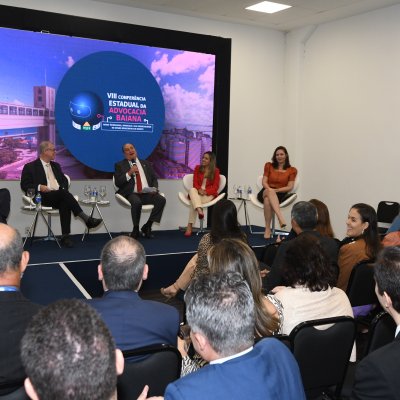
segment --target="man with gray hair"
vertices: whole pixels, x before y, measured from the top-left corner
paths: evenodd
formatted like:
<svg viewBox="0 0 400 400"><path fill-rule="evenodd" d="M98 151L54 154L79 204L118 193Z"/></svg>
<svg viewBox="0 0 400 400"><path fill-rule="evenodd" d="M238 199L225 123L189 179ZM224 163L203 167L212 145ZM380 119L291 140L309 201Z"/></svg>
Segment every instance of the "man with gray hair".
<svg viewBox="0 0 400 400"><path fill-rule="evenodd" d="M194 400L213 399L223 400L264 399L304 399L305 397L298 365L288 348L278 340L271 338L263 339L254 346L254 334L255 316L253 296L247 284L238 272L224 272L210 275L202 275L193 280L186 292L185 299L188 323L191 329L191 340L198 354L210 364L168 385L165 394L165 400L188 399Z"/></svg>
<svg viewBox="0 0 400 400"><path fill-rule="evenodd" d="M291 224L294 231L297 235L308 234L317 238L323 249L329 257L332 267L335 271L335 275L338 276L338 266L337 262L338 256L338 243L333 239L327 236L322 236L319 232L315 230L318 222L318 215L317 208L311 203L307 201L299 201L293 207L291 213ZM281 273L287 250L293 241L288 240L281 243L269 272L264 280L263 285L266 290L270 291L277 286L286 285L285 277Z"/></svg>
<svg viewBox="0 0 400 400"><path fill-rule="evenodd" d="M23 382L25 377L25 373L21 361L19 351L20 343L28 323L41 307L31 302L23 296L20 290L21 282L21 278L27 266L29 259L29 253L23 250L21 235L11 226L0 223L0 312L1 318L0 341L0 396L15 392L23 391Z"/></svg>
<svg viewBox="0 0 400 400"><path fill-rule="evenodd" d="M147 279L149 269L146 263L146 256L143 246L135 239L125 236L119 236L109 241L102 250L100 264L98 268L98 275L103 284L104 292L103 298L88 300L89 304L98 311L110 330L118 347L122 350L133 349L149 345L165 343L176 346L179 329L179 314L176 308L159 302L141 299L138 293L143 281Z"/></svg>

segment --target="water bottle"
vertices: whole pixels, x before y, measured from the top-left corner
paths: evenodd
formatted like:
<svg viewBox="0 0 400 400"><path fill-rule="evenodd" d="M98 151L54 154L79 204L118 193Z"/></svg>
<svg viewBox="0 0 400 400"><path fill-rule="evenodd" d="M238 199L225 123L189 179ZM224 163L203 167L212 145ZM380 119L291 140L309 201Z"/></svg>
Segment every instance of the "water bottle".
<svg viewBox="0 0 400 400"><path fill-rule="evenodd" d="M243 191L242 187L240 185L238 188L238 198L241 199L242 199Z"/></svg>
<svg viewBox="0 0 400 400"><path fill-rule="evenodd" d="M95 186L92 191L90 201L92 202L96 202L97 200L97 189Z"/></svg>
<svg viewBox="0 0 400 400"><path fill-rule="evenodd" d="M40 192L37 192L36 196L35 197L36 207L37 209L41 209L41 202L42 200Z"/></svg>
<svg viewBox="0 0 400 400"><path fill-rule="evenodd" d="M252 193L252 189L250 185L247 190L247 200L248 198L249 200Z"/></svg>

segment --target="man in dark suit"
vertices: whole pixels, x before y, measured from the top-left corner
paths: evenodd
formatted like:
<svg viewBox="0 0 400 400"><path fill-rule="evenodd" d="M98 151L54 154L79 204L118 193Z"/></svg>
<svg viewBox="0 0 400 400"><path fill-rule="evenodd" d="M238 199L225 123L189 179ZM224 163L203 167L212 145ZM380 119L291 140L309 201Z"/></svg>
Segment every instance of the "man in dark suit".
<svg viewBox="0 0 400 400"><path fill-rule="evenodd" d="M200 356L210 364L168 385L165 394L165 400L189 399L194 400L237 400L249 399L258 400L279 400L306 399L298 366L293 356L287 347L276 339L266 338L254 345L254 328L255 320L254 301L250 289L238 272L222 272L224 273L202 275L195 279L186 291L185 298L188 323L191 329L190 336L195 349Z"/></svg>
<svg viewBox="0 0 400 400"><path fill-rule="evenodd" d="M121 161L115 164L115 171L114 176L116 185L119 189L117 192L126 198L131 204L131 213L133 225L133 230L130 236L136 239L140 236L139 227L142 205L152 204L154 207L147 222L141 229L144 236L148 238L152 237L152 226L153 222L160 222L166 201L165 198L158 193L158 182L154 171L150 163L144 160L137 159L137 152L134 146L129 143L125 143L122 148L125 158Z"/></svg>
<svg viewBox="0 0 400 400"><path fill-rule="evenodd" d="M291 222L293 230L297 235L308 234L316 237L328 256L330 260L332 267L335 271L335 275L338 276L338 266L337 262L338 254L338 243L333 239L327 236L323 236L315 230L318 220L317 208L312 203L305 201L299 201L293 207L291 213ZM281 286L286 284L285 278L281 273L287 250L293 241L289 240L281 243L269 272L263 282L264 289L270 291L277 286Z"/></svg>
<svg viewBox="0 0 400 400"><path fill-rule="evenodd" d="M99 279L102 281L105 292L102 298L89 300L89 304L98 311L110 330L118 347L122 350L132 349L154 344L164 343L176 346L179 327L179 314L176 308L159 302L141 299L138 293L143 280L147 279L148 269L144 248L138 241L127 236L118 236L107 243L102 250L100 264L98 268Z"/></svg>
<svg viewBox="0 0 400 400"><path fill-rule="evenodd" d="M35 193L40 192L43 205L59 209L62 235L61 242L64 247L73 247L73 243L69 236L70 232L71 216L71 210L75 217L80 217L89 229L93 228L99 225L103 220L91 217L84 213L78 202L68 190L68 181L61 168L60 164L54 162L55 156L55 147L53 143L49 141L45 141L39 144L40 155L38 159L25 165L21 175L21 188L26 193L29 188L33 188Z"/></svg>
<svg viewBox="0 0 400 400"><path fill-rule="evenodd" d="M26 328L33 315L40 309L40 306L33 303L28 300L21 294L20 289L21 278L29 260L29 253L23 250L21 236L15 229L7 225L0 223L0 313L1 317L0 330L0 396L16 391L15 396L19 391L23 391L23 382L26 375L24 371L20 357L20 343Z"/></svg>
<svg viewBox="0 0 400 400"><path fill-rule="evenodd" d="M374 268L375 279L376 283L375 290L379 301L383 308L388 312L395 322L397 326L395 333L393 342L374 351L364 358L357 366L355 376L355 382L352 394L352 399L362 400L373 399L398 400L400 396L399 364L400 354L400 250L400 246L392 246L384 249L379 256Z"/></svg>

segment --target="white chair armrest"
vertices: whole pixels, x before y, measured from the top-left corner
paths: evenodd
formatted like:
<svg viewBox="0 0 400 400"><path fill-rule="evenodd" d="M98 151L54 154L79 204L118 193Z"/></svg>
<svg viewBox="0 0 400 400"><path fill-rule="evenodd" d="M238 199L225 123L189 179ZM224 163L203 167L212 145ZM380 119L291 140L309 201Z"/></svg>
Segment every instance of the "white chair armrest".
<svg viewBox="0 0 400 400"><path fill-rule="evenodd" d="M182 192L179 192L178 195L179 199L185 204L189 206L191 205L190 201L187 196L188 195Z"/></svg>
<svg viewBox="0 0 400 400"><path fill-rule="evenodd" d="M260 208L263 208L264 207L262 203L258 201L257 196L257 194L253 193L251 194L250 194L249 198L251 202L252 203L256 206Z"/></svg>

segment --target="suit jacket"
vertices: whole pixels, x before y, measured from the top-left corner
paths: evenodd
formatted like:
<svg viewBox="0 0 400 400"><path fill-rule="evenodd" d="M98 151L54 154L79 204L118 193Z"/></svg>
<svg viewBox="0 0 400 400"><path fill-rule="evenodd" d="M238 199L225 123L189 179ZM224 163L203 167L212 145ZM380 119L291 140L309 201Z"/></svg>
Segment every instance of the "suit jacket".
<svg viewBox="0 0 400 400"><path fill-rule="evenodd" d="M128 159L124 159L115 164L115 170L114 174L115 182L116 186L119 188L117 192L123 196L126 197L133 192L135 184L135 178L134 174L128 182L126 178L126 174L129 170L131 168ZM139 159L140 162L144 171L149 187L154 187L158 188L158 181L154 171L151 165L148 161Z"/></svg>
<svg viewBox="0 0 400 400"><path fill-rule="evenodd" d="M359 400L364 399L374 399L397 400L400 398L399 362L400 356L400 339L399 334L393 342L374 351L364 358L357 366L355 374L355 381L351 398Z"/></svg>
<svg viewBox="0 0 400 400"><path fill-rule="evenodd" d="M282 285L286 285L286 281L282 275L282 269L287 250L293 241L289 240L290 241L283 241L280 245L269 273L264 281L264 288L268 291L272 290L276 286ZM332 266L336 271L338 275L337 258L338 260L338 242L331 238L326 236L322 236L319 232L315 231L304 231L299 234L299 236L303 234L310 234L316 237L319 241L322 247L326 252L331 262Z"/></svg>
<svg viewBox="0 0 400 400"><path fill-rule="evenodd" d="M179 327L179 314L176 308L156 301L142 300L136 291L106 291L102 298L87 300L90 305L97 310L110 330L116 343L117 348L124 350L133 349L154 344L159 344L164 343L176 346Z"/></svg>
<svg viewBox="0 0 400 400"><path fill-rule="evenodd" d="M242 400L246 399L259 400L294 400L305 399L304 391L299 370L297 363L287 347L276 339L268 338L262 340L255 345L252 351L244 355L227 361L221 364L210 364L168 385L164 396L165 400L179 400L183 399L198 400L211 399L226 400Z"/></svg>
<svg viewBox="0 0 400 400"><path fill-rule="evenodd" d="M40 306L31 302L22 295L18 290L17 292L0 292L0 312L1 318L0 341L0 384L11 383L15 382L16 386L9 391L16 389L19 385L23 384L23 381L26 376L20 358L20 343L28 324L33 316L40 308ZM2 392L0 388L0 395L7 393L7 391Z"/></svg>
<svg viewBox="0 0 400 400"><path fill-rule="evenodd" d="M38 159L25 165L22 171L20 184L22 190L26 193L29 188L34 188L36 194L38 185L47 185L47 179L45 171L42 163L39 157ZM61 166L57 162L51 161L50 164L53 171L55 177L60 187L65 190L68 190L68 181L63 172L62 171Z"/></svg>
<svg viewBox="0 0 400 400"><path fill-rule="evenodd" d="M205 190L207 195L217 197L218 195L218 191L220 180L220 172L218 168L215 168L215 171L214 178L212 181L208 179L206 181L206 185ZM198 191L202 186L202 185L204 178L204 173L200 171L200 167L198 164L195 168L193 178L193 187L197 189Z"/></svg>

